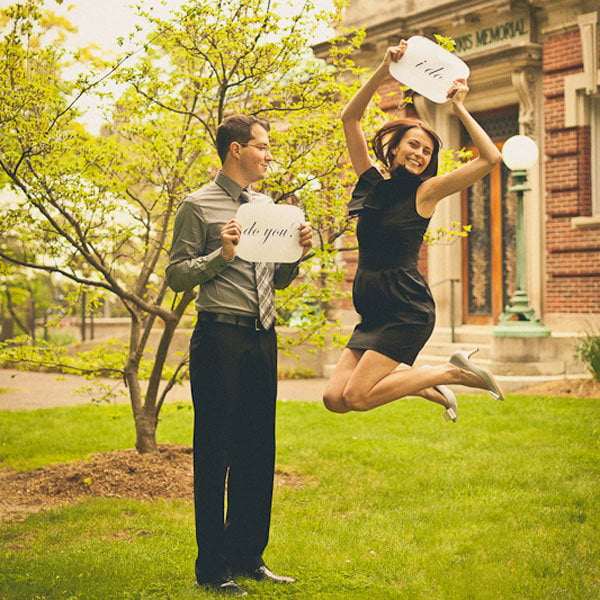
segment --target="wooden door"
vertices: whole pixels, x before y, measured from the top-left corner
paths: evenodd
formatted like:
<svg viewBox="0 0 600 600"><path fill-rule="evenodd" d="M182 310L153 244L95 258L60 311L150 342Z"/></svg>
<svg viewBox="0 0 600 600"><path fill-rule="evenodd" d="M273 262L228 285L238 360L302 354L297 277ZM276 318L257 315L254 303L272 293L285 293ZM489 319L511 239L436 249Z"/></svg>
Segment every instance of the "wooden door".
<svg viewBox="0 0 600 600"><path fill-rule="evenodd" d="M493 169L491 173L463 193L462 208L462 223L472 225L471 231L463 243L463 318L465 323L485 325L496 324L506 304L516 288L516 195L508 190L512 183L510 172L502 162Z"/></svg>

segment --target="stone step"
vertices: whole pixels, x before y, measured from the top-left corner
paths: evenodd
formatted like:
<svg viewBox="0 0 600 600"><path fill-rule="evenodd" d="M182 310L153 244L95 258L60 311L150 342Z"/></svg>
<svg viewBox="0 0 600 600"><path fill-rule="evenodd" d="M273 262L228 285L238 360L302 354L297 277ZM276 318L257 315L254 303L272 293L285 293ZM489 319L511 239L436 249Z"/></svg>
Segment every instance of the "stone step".
<svg viewBox="0 0 600 600"><path fill-rule="evenodd" d="M428 365L432 365L432 366L445 364L454 351L465 349L461 347L458 347L454 350L440 354L428 351L428 347L425 347L422 352L417 358L415 362L415 366ZM475 364L489 369L492 361L488 358L481 358L481 354L479 351L477 354L472 356L471 359ZM475 357L479 354L478 358Z"/></svg>
<svg viewBox="0 0 600 600"><path fill-rule="evenodd" d="M454 330L454 343L465 344L472 344L476 346L480 344L489 344L493 337L493 327L489 326L467 325L459 325ZM559 340L563 343L570 343L576 345L586 334L579 332L552 332L550 337L554 340ZM429 341L435 341L452 342L452 330L447 327L436 327Z"/></svg>
<svg viewBox="0 0 600 600"><path fill-rule="evenodd" d="M420 356L433 356L446 361L455 352L461 350L469 350L479 349L472 357L479 360L489 359L491 354L491 345L488 343L475 344L463 343L455 343L432 340L429 340L422 350Z"/></svg>
<svg viewBox="0 0 600 600"><path fill-rule="evenodd" d="M492 334L492 328L488 326L466 325L461 325L460 327L456 327L453 333L450 327L436 327L431 337L431 341L441 341L451 343L454 335L454 343L470 345L474 347L481 345L489 345Z"/></svg>
<svg viewBox="0 0 600 600"><path fill-rule="evenodd" d="M489 348L472 355L471 361L475 364L491 371L494 375L511 377L550 376L564 376L568 374L584 374L585 370L578 363L560 359L525 362L497 361L489 358ZM415 366L428 365L440 365L446 363L452 352L440 354L428 351L426 346L415 362Z"/></svg>

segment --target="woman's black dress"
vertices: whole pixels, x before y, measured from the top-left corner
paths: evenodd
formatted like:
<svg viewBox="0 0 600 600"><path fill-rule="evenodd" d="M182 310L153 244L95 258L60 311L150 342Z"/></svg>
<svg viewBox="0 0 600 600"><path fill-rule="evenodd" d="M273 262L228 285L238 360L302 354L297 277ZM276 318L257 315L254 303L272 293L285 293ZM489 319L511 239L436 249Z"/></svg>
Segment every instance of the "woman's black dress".
<svg viewBox="0 0 600 600"><path fill-rule="evenodd" d="M432 333L435 320L435 306L428 284L417 268L418 255L429 220L416 213L416 192L423 179L409 173L402 167L398 168L390 179L385 180L376 168L372 167L360 176L349 204L349 214L358 214L357 233L359 245L359 262L353 285L353 303L362 320L355 328L347 347L353 349L377 351L399 362L411 365Z"/></svg>

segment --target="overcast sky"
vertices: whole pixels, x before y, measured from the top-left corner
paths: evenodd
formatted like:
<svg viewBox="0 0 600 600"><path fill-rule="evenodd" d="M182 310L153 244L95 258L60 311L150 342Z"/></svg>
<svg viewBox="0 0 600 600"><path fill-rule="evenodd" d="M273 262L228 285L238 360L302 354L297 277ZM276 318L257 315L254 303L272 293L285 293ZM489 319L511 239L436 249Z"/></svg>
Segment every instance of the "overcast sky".
<svg viewBox="0 0 600 600"><path fill-rule="evenodd" d="M56 12L68 16L69 20L79 28L78 41L92 41L105 48L111 48L119 36L126 36L133 31L136 22L135 11L131 6L137 4L128 0L64 0L60 6L55 0L46 0L46 6ZM151 7L156 15L165 18L183 4L182 0L147 0L146 5ZM289 2L292 6L282 10L295 10L300 3L289 0L281 0L280 5ZM320 6L331 6L331 0L316 0L315 5ZM10 0L0 0L0 6L11 4Z"/></svg>
<svg viewBox="0 0 600 600"><path fill-rule="evenodd" d="M46 0L43 7L67 18L70 23L77 27L77 33L68 35L66 45L69 50L73 50L93 44L101 48L105 57L121 54L126 50L133 50L136 46L127 40L130 33L135 32L136 23L142 26L143 22L137 18L129 0L64 0L62 4L58 4L55 0ZM91 133L97 134L103 122L102 116L96 101L91 99L84 105L79 106L87 112L83 120ZM181 5L181 0L150 0L158 16L166 17L173 8ZM0 9L16 3L15 0L0 0ZM126 41L123 46L118 46L116 39L122 36Z"/></svg>
<svg viewBox="0 0 600 600"><path fill-rule="evenodd" d="M126 41L123 47L118 46L116 41L120 36L127 40L130 33L135 32L135 26L144 24L136 16L131 0L64 0L62 4L58 4L55 0L45 0L45 8L65 17L78 28L78 33L69 37L67 47L72 50L91 44L95 44L104 50L109 56L112 51L119 55L125 50L131 50L135 48L130 42ZM171 12L181 6L183 0L149 0L146 5L151 6L157 16L167 18ZM90 104L85 122L92 133L98 133L102 120L101 116L96 108ZM0 8L4 8L16 2L13 0L0 0ZM317 4L323 6L330 5L330 0L317 0ZM142 36L136 35L137 40Z"/></svg>
<svg viewBox="0 0 600 600"><path fill-rule="evenodd" d="M69 21L77 27L79 31L72 39L73 45L78 46L94 43L101 47L109 50L115 46L115 40L121 36L125 37L133 31L136 23L135 10L130 7L133 3L128 0L64 0L61 5L54 0L45 0L44 7L56 13L67 17ZM151 4L158 15L166 17L173 8L181 5L181 0L151 0ZM4 8L14 3L14 0L0 0L0 7Z"/></svg>

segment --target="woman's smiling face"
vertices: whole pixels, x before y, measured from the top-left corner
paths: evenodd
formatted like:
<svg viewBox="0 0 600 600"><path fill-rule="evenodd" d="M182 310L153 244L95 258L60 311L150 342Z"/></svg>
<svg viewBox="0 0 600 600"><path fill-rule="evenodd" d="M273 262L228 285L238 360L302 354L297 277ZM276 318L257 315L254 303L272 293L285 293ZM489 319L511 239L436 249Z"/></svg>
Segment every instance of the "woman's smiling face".
<svg viewBox="0 0 600 600"><path fill-rule="evenodd" d="M405 167L407 171L413 174L418 175L422 174L429 164L431 160L434 149L434 144L429 134L416 126L407 130L397 146L392 151L394 158L392 165L392 170L401 165Z"/></svg>

